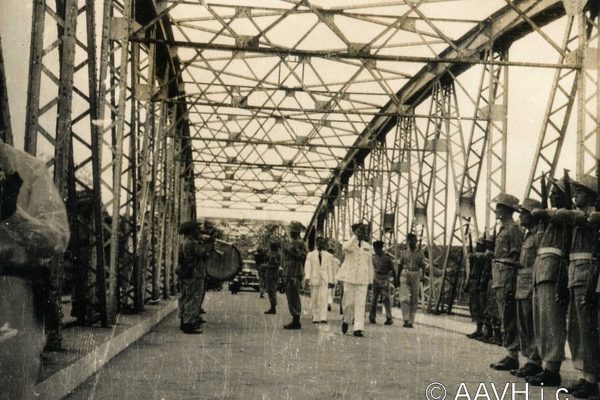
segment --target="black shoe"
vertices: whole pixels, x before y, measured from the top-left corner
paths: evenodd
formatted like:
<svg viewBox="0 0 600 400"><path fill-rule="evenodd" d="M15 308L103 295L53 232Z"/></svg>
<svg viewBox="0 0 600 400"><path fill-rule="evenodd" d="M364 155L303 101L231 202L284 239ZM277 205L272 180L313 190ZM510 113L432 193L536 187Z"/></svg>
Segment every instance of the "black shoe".
<svg viewBox="0 0 600 400"><path fill-rule="evenodd" d="M393 320L392 318L388 318L384 323L384 325L391 325L393 324Z"/></svg>
<svg viewBox="0 0 600 400"><path fill-rule="evenodd" d="M515 369L515 370L519 368L519 364L518 360L507 356L504 358L499 362L490 364L490 367L496 370L507 371L511 371L509 370Z"/></svg>
<svg viewBox="0 0 600 400"><path fill-rule="evenodd" d="M293 318L292 322L284 326L283 328L289 330L294 330L301 329L300 317L298 316L294 316L291 318Z"/></svg>
<svg viewBox="0 0 600 400"><path fill-rule="evenodd" d="M409 322L407 322L405 326L408 328L413 328L413 324Z"/></svg>
<svg viewBox="0 0 600 400"><path fill-rule="evenodd" d="M273 307L270 308L270 309L264 312L264 314L276 314L276 309Z"/></svg>
<svg viewBox="0 0 600 400"><path fill-rule="evenodd" d="M404 321L403 326L404 327L408 327L409 324L408 321Z"/></svg>
<svg viewBox="0 0 600 400"><path fill-rule="evenodd" d="M320 323L322 324L326 324L329 322L326 320L321 320Z"/></svg>
<svg viewBox="0 0 600 400"><path fill-rule="evenodd" d="M348 330L348 326L349 327L347 323L346 322L342 322L342 324L341 329L343 334L346 334Z"/></svg>
<svg viewBox="0 0 600 400"><path fill-rule="evenodd" d="M585 379L581 378L574 384L566 388L569 393L572 393L584 387L587 382Z"/></svg>
<svg viewBox="0 0 600 400"><path fill-rule="evenodd" d="M353 335L357 337L362 337L364 336L362 331L361 330L357 330L353 332Z"/></svg>
<svg viewBox="0 0 600 400"><path fill-rule="evenodd" d="M523 378L527 378L531 376L534 376L542 372L542 369L540 365L531 363L526 363L525 365L515 372L517 373L513 374L517 377Z"/></svg>
<svg viewBox="0 0 600 400"><path fill-rule="evenodd" d="M526 378L527 383L531 384L533 386L552 386L559 387L561 384L561 377L559 372L555 372L545 369L536 375Z"/></svg>
<svg viewBox="0 0 600 400"><path fill-rule="evenodd" d="M573 392L569 391L570 394L577 398L582 398L586 399L590 397L597 396L598 394L598 389L596 384L584 380L580 385L578 389L574 390Z"/></svg>
<svg viewBox="0 0 600 400"><path fill-rule="evenodd" d="M203 332L201 327L195 327L191 325L187 324L184 324L182 330L184 334L202 334Z"/></svg>
<svg viewBox="0 0 600 400"><path fill-rule="evenodd" d="M372 324L376 324L376 319L374 318L369 318L369 322Z"/></svg>
<svg viewBox="0 0 600 400"><path fill-rule="evenodd" d="M313 320L312 323L315 324L319 324L320 322L321 321L317 321Z"/></svg>

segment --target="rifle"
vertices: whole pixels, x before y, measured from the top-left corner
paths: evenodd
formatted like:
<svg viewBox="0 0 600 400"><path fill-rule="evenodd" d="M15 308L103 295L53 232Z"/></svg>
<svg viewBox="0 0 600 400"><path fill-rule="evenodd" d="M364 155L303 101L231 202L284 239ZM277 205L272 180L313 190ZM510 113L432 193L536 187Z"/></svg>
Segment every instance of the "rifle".
<svg viewBox="0 0 600 400"><path fill-rule="evenodd" d="M562 256L559 268L556 286L556 302L565 305L569 303L568 274L568 269L572 236L572 230L568 225L564 224L563 226L564 232L564 242L562 248ZM567 169L564 169L564 185L565 187L563 200L565 209L572 210L573 208L570 179L569 174Z"/></svg>
<svg viewBox="0 0 600 400"><path fill-rule="evenodd" d="M541 195L541 199L542 209L548 209L549 205L548 204L548 192L547 187L546 174L542 172L541 181L541 189L540 193Z"/></svg>

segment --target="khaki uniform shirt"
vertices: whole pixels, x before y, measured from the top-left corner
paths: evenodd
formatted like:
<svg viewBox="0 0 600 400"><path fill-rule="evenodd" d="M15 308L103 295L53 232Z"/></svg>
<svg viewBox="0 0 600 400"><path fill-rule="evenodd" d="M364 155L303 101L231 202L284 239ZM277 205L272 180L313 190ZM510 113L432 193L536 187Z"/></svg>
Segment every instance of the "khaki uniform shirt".
<svg viewBox="0 0 600 400"><path fill-rule="evenodd" d="M496 236L495 244L494 259L492 271L492 288L498 288L510 285L516 284L516 267L501 263L503 261L512 263L516 262L521 250L523 238L521 230L513 220L511 220L501 226Z"/></svg>
<svg viewBox="0 0 600 400"><path fill-rule="evenodd" d="M533 267L540 243L542 238L542 234L537 225L535 227L525 233L519 260L519 264L522 266L517 272L517 283L515 297L517 299L525 299L531 296L533 288Z"/></svg>

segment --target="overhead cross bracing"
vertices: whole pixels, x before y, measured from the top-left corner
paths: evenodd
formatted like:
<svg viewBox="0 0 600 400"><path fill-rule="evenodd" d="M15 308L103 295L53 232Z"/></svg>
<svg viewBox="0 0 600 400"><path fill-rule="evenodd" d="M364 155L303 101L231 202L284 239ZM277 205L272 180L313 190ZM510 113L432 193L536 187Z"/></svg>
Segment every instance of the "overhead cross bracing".
<svg viewBox="0 0 600 400"><path fill-rule="evenodd" d="M450 245L467 247L468 239L491 227L493 218L487 203L507 186L507 138L511 120L508 115L509 79L518 70L554 72L546 113L530 116L539 121L540 131L511 134L539 136L526 194L537 192L541 172L555 172L568 127L578 130L576 176L590 172L595 165L597 130L598 2L570 0L354 1L106 1L96 6L94 0L35 1L24 148L47 161L71 209L87 204L72 193L92 193L93 223L74 215L74 222L95 249L89 276L90 322L110 323L109 313L119 308L138 311L149 298L155 301L174 292L174 267L177 255L177 224L197 214L211 215L221 209L270 218L278 211L308 223L311 241L318 233L340 240L348 238L350 224L360 219L370 223L373 239L383 238L391 250L410 231L418 232L422 246L430 249L430 276L443 276L439 282L427 283L425 293L428 304L448 311L446 287L455 290L458 273L446 274ZM543 51L514 51L521 41L535 35ZM2 104L4 136L12 118ZM117 256L125 248L127 257Z"/></svg>

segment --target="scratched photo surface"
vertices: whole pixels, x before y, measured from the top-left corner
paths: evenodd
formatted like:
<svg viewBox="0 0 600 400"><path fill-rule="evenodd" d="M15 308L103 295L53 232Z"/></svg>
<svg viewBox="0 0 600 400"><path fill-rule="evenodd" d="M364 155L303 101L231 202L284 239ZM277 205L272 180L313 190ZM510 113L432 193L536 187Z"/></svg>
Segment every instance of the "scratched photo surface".
<svg viewBox="0 0 600 400"><path fill-rule="evenodd" d="M600 139L600 2L585 0L0 0L0 400L63 399L428 399L597 399L600 358L598 286Z"/></svg>

